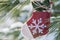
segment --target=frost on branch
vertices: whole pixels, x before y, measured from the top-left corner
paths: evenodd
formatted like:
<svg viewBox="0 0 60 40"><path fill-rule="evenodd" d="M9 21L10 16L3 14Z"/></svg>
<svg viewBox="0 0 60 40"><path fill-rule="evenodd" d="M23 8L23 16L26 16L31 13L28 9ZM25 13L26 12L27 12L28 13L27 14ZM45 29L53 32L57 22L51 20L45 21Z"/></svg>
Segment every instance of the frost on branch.
<svg viewBox="0 0 60 40"><path fill-rule="evenodd" d="M38 19L39 20L32 19L32 22L29 26L30 29L36 28L33 30L32 29L33 35L38 32L37 31L37 29L39 33L43 33L43 29L47 26L43 24L42 23L42 18ZM39 23L36 23L37 22ZM33 26L33 24L34 24L34 25ZM40 24L41 24L41 25L40 26ZM42 28L42 29L41 30L41 28Z"/></svg>

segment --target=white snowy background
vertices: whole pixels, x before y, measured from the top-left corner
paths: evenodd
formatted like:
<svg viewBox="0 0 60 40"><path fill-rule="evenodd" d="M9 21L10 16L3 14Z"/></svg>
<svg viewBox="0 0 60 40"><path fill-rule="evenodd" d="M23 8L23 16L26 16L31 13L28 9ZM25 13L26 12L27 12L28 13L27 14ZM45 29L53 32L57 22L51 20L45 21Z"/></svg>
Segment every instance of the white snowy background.
<svg viewBox="0 0 60 40"><path fill-rule="evenodd" d="M20 17L19 16L17 20L20 20L16 22L14 21L14 19L11 19L9 16L6 17L4 23L0 23L0 39L3 39L3 40L13 40L13 35L6 36L6 34L10 33L10 32L13 32L14 30L11 31L11 29L14 29L14 28L21 27L23 26L23 22L26 20L31 16L31 12L32 12L32 5L31 4L27 5L22 10L27 10L28 12L25 13L25 12L20 14ZM45 36L42 37L37 39L37 40L54 40L54 39L57 35L56 34L57 32L54 32L48 35L48 36L45 35ZM60 3L60 1L55 3L56 6L58 4ZM18 37L18 39L23 36L21 35ZM56 17L51 17L51 19ZM51 22L53 22L53 20ZM16 31L17 29L15 29ZM22 1L22 0L19 1ZM27 17L28 17L28 18ZM27 19L26 19L27 18ZM58 29L57 29L58 30Z"/></svg>

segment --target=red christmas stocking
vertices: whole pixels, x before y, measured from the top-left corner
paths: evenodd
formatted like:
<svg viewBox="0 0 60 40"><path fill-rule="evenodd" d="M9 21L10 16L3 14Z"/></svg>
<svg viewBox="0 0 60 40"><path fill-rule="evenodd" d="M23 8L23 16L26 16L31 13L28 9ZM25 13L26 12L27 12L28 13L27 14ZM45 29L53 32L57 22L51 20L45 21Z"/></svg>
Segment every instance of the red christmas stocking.
<svg viewBox="0 0 60 40"><path fill-rule="evenodd" d="M33 12L33 13L31 17L25 24L22 29L22 32L24 36L31 39L31 38L35 38L41 36L42 36L48 33L49 29L50 19L50 14L52 13L46 12L42 12L37 11Z"/></svg>

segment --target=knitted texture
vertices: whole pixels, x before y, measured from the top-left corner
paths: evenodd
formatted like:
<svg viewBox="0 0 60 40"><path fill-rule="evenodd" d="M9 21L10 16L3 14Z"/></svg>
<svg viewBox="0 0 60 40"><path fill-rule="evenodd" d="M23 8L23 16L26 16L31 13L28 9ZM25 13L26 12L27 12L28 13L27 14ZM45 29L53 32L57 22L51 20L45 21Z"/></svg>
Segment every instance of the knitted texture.
<svg viewBox="0 0 60 40"><path fill-rule="evenodd" d="M30 31L34 38L39 37L37 36L41 36L47 34L49 30L47 29L49 29L50 19L50 13L46 12L41 12L35 11L37 12L33 12L33 14L29 20L27 22L28 27Z"/></svg>

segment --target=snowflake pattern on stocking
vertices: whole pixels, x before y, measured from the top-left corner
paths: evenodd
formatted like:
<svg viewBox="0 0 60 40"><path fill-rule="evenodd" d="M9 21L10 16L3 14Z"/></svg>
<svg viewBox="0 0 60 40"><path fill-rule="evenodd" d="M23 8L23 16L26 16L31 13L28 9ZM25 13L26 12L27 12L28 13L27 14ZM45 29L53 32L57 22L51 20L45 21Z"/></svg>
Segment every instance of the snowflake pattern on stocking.
<svg viewBox="0 0 60 40"><path fill-rule="evenodd" d="M36 28L34 30L31 31L33 32L33 35L36 33L37 33L36 31L38 29L38 31L39 33L43 33L43 30L46 27L46 25L40 23L42 23L42 18L39 19L38 20L32 19L32 22L33 24L30 24L29 27L30 29ZM37 24L36 22L38 22ZM34 25L33 25L34 24ZM41 24L41 25L40 24ZM42 28L42 29L41 29Z"/></svg>

